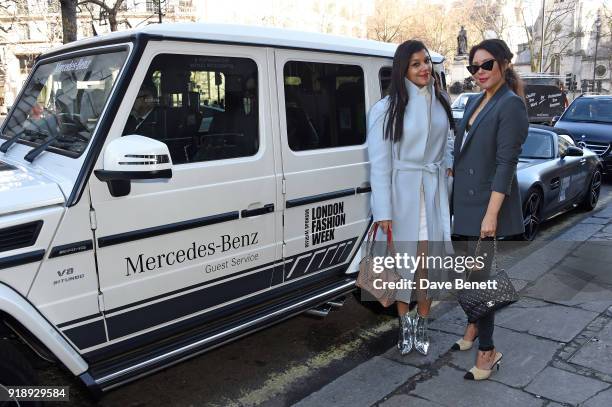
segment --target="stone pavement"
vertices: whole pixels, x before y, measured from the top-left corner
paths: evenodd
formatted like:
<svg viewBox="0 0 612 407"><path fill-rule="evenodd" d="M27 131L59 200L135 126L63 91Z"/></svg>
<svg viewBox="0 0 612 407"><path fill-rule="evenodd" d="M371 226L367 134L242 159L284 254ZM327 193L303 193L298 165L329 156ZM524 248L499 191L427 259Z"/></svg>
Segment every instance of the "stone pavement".
<svg viewBox="0 0 612 407"><path fill-rule="evenodd" d="M430 335L432 342L430 355L424 357L414 352L402 358L394 347L362 364L295 404L300 407L341 406L351 407L376 405L382 407L535 406L557 407L561 406L612 407L612 249L612 205L608 205L531 254L507 270L521 294L521 300L497 313L494 339L498 350L504 353L501 369L493 374L488 381L472 382L463 379L463 373L474 364L477 346L467 352L449 352L449 348L463 333L465 318L461 309L454 303L443 303L433 309Z"/></svg>

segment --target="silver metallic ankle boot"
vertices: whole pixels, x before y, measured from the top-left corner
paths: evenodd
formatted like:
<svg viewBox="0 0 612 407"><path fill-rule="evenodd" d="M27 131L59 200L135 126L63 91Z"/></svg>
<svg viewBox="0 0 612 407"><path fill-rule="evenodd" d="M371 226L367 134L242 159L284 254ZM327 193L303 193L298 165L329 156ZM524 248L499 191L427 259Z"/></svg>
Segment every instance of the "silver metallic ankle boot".
<svg viewBox="0 0 612 407"><path fill-rule="evenodd" d="M422 317L417 313L414 323L414 346L417 351L423 355L427 355L429 348L430 344L428 332L428 317Z"/></svg>
<svg viewBox="0 0 612 407"><path fill-rule="evenodd" d="M397 346L401 355L406 355L412 351L414 341L415 323L415 318L411 312L409 312L402 315L400 315L399 337Z"/></svg>

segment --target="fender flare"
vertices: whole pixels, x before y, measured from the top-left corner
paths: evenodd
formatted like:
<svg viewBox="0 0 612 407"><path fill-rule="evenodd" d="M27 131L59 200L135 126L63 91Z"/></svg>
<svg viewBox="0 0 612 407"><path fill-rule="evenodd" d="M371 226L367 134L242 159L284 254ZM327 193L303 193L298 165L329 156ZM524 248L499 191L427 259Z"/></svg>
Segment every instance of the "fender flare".
<svg viewBox="0 0 612 407"><path fill-rule="evenodd" d="M17 321L43 344L56 356L58 360L62 363L76 376L86 372L88 368L88 364L82 357L66 340L52 324L26 299L17 292L5 284L0 283L0 311L9 315Z"/></svg>

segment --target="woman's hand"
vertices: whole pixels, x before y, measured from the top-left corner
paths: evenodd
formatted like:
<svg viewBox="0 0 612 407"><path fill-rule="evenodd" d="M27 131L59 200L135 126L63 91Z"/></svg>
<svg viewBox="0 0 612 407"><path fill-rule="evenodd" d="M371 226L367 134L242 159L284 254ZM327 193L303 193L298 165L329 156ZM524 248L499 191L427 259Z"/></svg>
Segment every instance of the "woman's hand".
<svg viewBox="0 0 612 407"><path fill-rule="evenodd" d="M487 212L484 217L481 224L481 229L480 236L481 238L490 237L496 237L497 221L497 216Z"/></svg>
<svg viewBox="0 0 612 407"><path fill-rule="evenodd" d="M392 230L392 221L390 220L383 220L376 222L376 223L383 232L384 234L388 234L388 232Z"/></svg>
<svg viewBox="0 0 612 407"><path fill-rule="evenodd" d="M451 168L447 168L446 171L446 175L450 177L453 177L454 175L454 173L452 169Z"/></svg>

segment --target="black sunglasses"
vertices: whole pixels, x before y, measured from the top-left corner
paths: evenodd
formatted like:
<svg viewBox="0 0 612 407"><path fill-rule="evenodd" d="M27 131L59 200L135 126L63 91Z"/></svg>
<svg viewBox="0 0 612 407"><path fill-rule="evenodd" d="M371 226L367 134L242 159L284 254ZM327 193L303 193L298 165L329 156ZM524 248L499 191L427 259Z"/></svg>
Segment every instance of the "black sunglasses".
<svg viewBox="0 0 612 407"><path fill-rule="evenodd" d="M466 67L470 74L475 75L478 71L481 68L485 70L490 71L492 70L496 59L492 59L483 63L480 65L469 65Z"/></svg>

